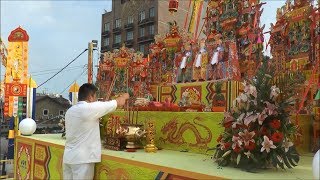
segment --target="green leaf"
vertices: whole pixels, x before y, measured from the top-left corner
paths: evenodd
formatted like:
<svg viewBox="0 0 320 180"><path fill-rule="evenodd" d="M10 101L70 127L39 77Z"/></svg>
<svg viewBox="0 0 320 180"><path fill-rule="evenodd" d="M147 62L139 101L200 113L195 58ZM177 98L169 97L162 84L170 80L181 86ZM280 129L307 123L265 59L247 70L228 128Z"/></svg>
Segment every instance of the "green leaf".
<svg viewBox="0 0 320 180"><path fill-rule="evenodd" d="M229 150L223 154L222 157L223 158L227 156L231 153L231 150Z"/></svg>
<svg viewBox="0 0 320 180"><path fill-rule="evenodd" d="M289 154L288 159L289 161L292 166L297 166L292 160L291 156Z"/></svg>
<svg viewBox="0 0 320 180"><path fill-rule="evenodd" d="M272 164L276 169L277 167L277 160L275 156L272 156L271 160L272 158Z"/></svg>
<svg viewBox="0 0 320 180"><path fill-rule="evenodd" d="M291 169L292 167L288 161L286 154L283 158L283 160L286 166Z"/></svg>
<svg viewBox="0 0 320 180"><path fill-rule="evenodd" d="M217 150L216 146L215 148L208 148L206 152L210 151Z"/></svg>
<svg viewBox="0 0 320 180"><path fill-rule="evenodd" d="M292 154L292 158L295 162L295 163L299 164L298 163L300 159L299 155L297 154Z"/></svg>
<svg viewBox="0 0 320 180"><path fill-rule="evenodd" d="M238 165L241 159L241 154L239 153L237 157L237 163L236 161L237 165Z"/></svg>
<svg viewBox="0 0 320 180"><path fill-rule="evenodd" d="M255 163L258 163L258 161L255 157L253 153L250 155L250 156Z"/></svg>
<svg viewBox="0 0 320 180"><path fill-rule="evenodd" d="M283 158L278 155L277 158L278 165L283 169L285 169L284 166L283 162Z"/></svg>

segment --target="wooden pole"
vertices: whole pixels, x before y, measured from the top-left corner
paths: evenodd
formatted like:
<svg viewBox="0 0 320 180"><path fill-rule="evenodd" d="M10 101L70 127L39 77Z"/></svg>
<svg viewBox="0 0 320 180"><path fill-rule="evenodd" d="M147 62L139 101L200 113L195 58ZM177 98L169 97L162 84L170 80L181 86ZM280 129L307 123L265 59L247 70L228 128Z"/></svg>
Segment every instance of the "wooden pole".
<svg viewBox="0 0 320 180"><path fill-rule="evenodd" d="M92 81L93 77L92 75L93 67L93 62L92 58L93 50L93 44L94 43L90 42L88 44L88 83L91 83L92 85Z"/></svg>

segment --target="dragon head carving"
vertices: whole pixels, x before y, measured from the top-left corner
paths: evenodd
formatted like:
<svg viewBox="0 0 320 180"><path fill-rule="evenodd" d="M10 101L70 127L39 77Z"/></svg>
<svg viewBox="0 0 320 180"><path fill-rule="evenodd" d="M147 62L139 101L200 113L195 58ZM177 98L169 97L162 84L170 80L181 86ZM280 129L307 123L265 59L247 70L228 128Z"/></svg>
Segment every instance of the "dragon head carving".
<svg viewBox="0 0 320 180"><path fill-rule="evenodd" d="M165 134L170 131L170 130L178 128L177 127L177 123L178 125L177 119L173 119L171 120L163 126L161 130L163 134Z"/></svg>

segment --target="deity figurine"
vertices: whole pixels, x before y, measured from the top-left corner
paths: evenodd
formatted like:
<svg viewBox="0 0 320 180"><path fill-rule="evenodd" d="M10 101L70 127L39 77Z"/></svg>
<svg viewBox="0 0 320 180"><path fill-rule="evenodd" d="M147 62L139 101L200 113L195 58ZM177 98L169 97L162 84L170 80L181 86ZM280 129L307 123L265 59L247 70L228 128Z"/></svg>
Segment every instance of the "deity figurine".
<svg viewBox="0 0 320 180"><path fill-rule="evenodd" d="M13 61L13 65L11 69L11 75L13 80L20 80L22 75L21 60L16 59L16 60Z"/></svg>
<svg viewBox="0 0 320 180"><path fill-rule="evenodd" d="M183 92L182 95L181 99L178 103L178 106L181 107L187 107L192 105L190 98L190 96L189 92Z"/></svg>
<svg viewBox="0 0 320 180"><path fill-rule="evenodd" d="M209 76L209 80L217 79L218 75L218 62L221 61L222 61L224 52L224 48L223 48L221 39L220 39L216 41L215 48L212 57L210 61L209 71L211 71L210 75Z"/></svg>
<svg viewBox="0 0 320 180"><path fill-rule="evenodd" d="M191 81L192 75L192 67L193 63L192 52L192 45L190 42L186 42L184 45L184 51L182 54L182 58L178 60L178 72L177 81L178 83L183 82L187 82Z"/></svg>
<svg viewBox="0 0 320 180"><path fill-rule="evenodd" d="M206 48L205 39L201 39L200 44L200 48L197 55L196 54L195 60L193 66L193 81L202 81L206 80L206 76L208 61L208 54L206 50Z"/></svg>
<svg viewBox="0 0 320 180"><path fill-rule="evenodd" d="M143 53L135 53L134 55L133 62L131 64L132 71L131 76L131 81L140 81L145 78L147 74L146 72L145 65L143 63Z"/></svg>

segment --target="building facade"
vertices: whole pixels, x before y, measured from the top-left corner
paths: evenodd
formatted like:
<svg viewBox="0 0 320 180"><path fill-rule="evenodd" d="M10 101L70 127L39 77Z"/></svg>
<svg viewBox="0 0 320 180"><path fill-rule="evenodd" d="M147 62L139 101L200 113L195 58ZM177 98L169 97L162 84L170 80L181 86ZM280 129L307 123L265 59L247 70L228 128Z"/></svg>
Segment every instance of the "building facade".
<svg viewBox="0 0 320 180"><path fill-rule="evenodd" d="M112 0L112 11L104 13L102 16L101 39L101 52L103 53L115 49L119 49L124 44L128 47L144 53L145 55L148 54L149 46L154 40L154 35L159 34L165 34L169 28L168 22L176 21L180 27L183 27L186 17L188 17L188 13L189 1L179 1L178 13L172 14L168 11L169 0L160 0L162 1L154 0Z"/></svg>
<svg viewBox="0 0 320 180"><path fill-rule="evenodd" d="M37 128L39 129L59 127L59 125L58 125L60 121L64 116L67 110L71 105L69 101L61 96L50 95L44 94L37 94L36 101L36 111L35 120L37 123Z"/></svg>

